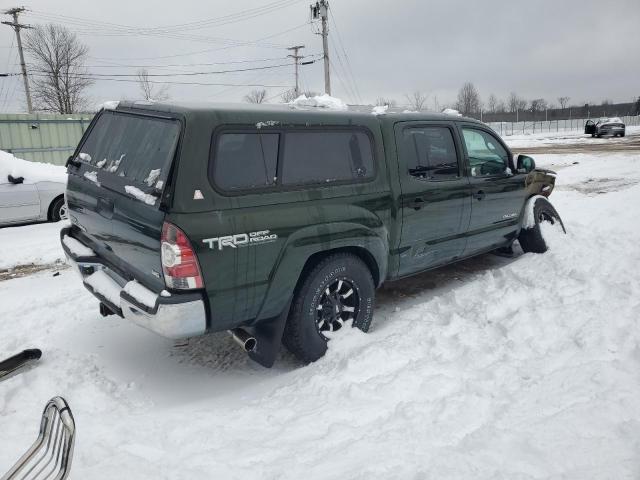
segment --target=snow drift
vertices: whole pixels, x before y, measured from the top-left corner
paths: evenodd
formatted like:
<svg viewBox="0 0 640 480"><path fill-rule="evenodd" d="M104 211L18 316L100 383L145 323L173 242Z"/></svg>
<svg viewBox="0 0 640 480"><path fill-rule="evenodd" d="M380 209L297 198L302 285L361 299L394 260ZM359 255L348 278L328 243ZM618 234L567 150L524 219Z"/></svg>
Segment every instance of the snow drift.
<svg viewBox="0 0 640 480"><path fill-rule="evenodd" d="M331 96L327 94L317 96L309 97L302 95L296 99L289 103L289 105L300 107L317 107L335 110L348 110L348 105L340 99Z"/></svg>

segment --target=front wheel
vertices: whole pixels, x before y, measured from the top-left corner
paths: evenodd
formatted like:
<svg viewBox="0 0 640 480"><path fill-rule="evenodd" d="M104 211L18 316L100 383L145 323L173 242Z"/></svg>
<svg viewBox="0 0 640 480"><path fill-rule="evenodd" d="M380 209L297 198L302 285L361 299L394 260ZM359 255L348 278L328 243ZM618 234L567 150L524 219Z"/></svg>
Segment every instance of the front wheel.
<svg viewBox="0 0 640 480"><path fill-rule="evenodd" d="M366 264L357 256L346 253L337 253L326 257L313 267L302 280L295 293L292 306L283 337L283 342L287 349L303 362L308 363L318 360L325 354L331 332L336 332L349 325L357 327L366 332L370 326L374 305L375 287L371 273Z"/></svg>
<svg viewBox="0 0 640 480"><path fill-rule="evenodd" d="M55 200L50 207L49 220L53 222L57 222L61 220L68 219L67 208L64 198L60 197Z"/></svg>
<svg viewBox="0 0 640 480"><path fill-rule="evenodd" d="M529 200L533 205L527 204L525 208L533 210L525 212L525 222L518 238L520 244L524 252L540 253L544 253L548 250L548 246L545 240L542 232L541 225L546 222L552 225L559 224L564 232L567 233L564 225L558 213L550 202L545 197L535 197Z"/></svg>

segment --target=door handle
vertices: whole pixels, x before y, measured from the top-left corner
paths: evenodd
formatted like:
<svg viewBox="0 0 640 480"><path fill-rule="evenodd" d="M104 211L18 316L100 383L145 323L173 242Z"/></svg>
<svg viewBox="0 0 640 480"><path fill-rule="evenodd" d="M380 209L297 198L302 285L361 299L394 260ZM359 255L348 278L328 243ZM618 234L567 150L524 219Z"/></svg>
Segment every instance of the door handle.
<svg viewBox="0 0 640 480"><path fill-rule="evenodd" d="M412 208L417 211L421 209L425 204L426 203L423 198L417 197L419 198L415 198L411 203L411 208Z"/></svg>
<svg viewBox="0 0 640 480"><path fill-rule="evenodd" d="M479 191L473 194L473 198L480 201L482 200L486 197L486 193L484 191L480 190Z"/></svg>

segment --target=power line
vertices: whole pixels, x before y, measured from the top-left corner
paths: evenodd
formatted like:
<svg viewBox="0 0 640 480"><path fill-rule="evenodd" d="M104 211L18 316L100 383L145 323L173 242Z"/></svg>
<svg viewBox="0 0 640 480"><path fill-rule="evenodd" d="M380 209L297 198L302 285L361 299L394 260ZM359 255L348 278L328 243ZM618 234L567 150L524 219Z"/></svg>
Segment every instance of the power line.
<svg viewBox="0 0 640 480"><path fill-rule="evenodd" d="M7 61L5 69L5 71L8 71L10 63L11 63L11 55L15 40L12 36L12 39L9 52L7 56ZM2 98L6 87L8 91L8 88L5 81L0 84L0 99Z"/></svg>
<svg viewBox="0 0 640 480"><path fill-rule="evenodd" d="M186 29L193 30L200 29L212 26L220 26L235 23L268 14L295 4L304 0L278 0L258 7L238 12L224 16L184 23L153 27L143 27L126 25L110 22L98 21L65 15L34 11L35 16L63 19L68 23L74 23L85 26L111 29L115 31L126 32L163 33L169 33L182 31Z"/></svg>
<svg viewBox="0 0 640 480"><path fill-rule="evenodd" d="M243 72L252 71L273 69L277 68L290 67L290 63L276 65L239 69L221 70L217 71L199 72L164 73L155 73L157 74L150 73L146 76L153 77L164 77L187 76L199 76L204 75L225 74ZM102 77L138 77L138 74L104 73L90 73L74 72L69 75L81 76ZM34 72L41 73L49 73L42 70L34 70Z"/></svg>
<svg viewBox="0 0 640 480"><path fill-rule="evenodd" d="M182 85L211 86L238 86L253 87L276 88L293 87L290 85L284 85L280 84L276 85L254 84L247 83L245 84L223 83L196 82L174 81L160 81L148 80L149 83L159 84ZM120 78L92 77L91 74L69 74L79 78L84 78L96 81L107 81L131 83L139 83L138 79ZM47 77L47 74L34 73L29 76L42 77Z"/></svg>
<svg viewBox="0 0 640 480"><path fill-rule="evenodd" d="M9 100L15 98L15 94L20 82L19 81L18 79L15 79L13 83L13 90L9 94L10 86L9 84L7 87L2 109L4 110L9 104ZM14 55L14 59L17 60L18 56L18 52L16 51Z"/></svg>
<svg viewBox="0 0 640 480"><path fill-rule="evenodd" d="M126 68L154 68L177 67L207 66L220 65L244 64L247 63L258 63L279 60L284 60L288 58L288 56L277 57L247 60L241 60L221 62L195 63L167 64L123 64L111 62L107 65L86 65L90 68L111 68L115 66Z"/></svg>
<svg viewBox="0 0 640 480"><path fill-rule="evenodd" d="M337 68L333 61L330 61L331 66L335 74L342 85L346 93L351 99L356 101L353 103L358 103L355 95L350 86L343 80L342 76Z"/></svg>
<svg viewBox="0 0 640 480"><path fill-rule="evenodd" d="M360 94L359 88L352 71L351 67L351 63L345 48L344 47L344 43L336 22L335 16L331 10L329 12L334 29L335 29L339 47L341 49L345 59L346 66L345 70L347 75L350 79L358 98L357 99L360 104L362 104L363 100ZM340 55L336 52L340 61Z"/></svg>
<svg viewBox="0 0 640 480"><path fill-rule="evenodd" d="M290 90L287 90L289 89L282 91L281 91L278 93L269 97L265 98L265 102L267 102L279 96L281 96Z"/></svg>
<svg viewBox="0 0 640 480"><path fill-rule="evenodd" d="M115 58L113 57L93 57L91 58L102 60L152 60L173 58L196 55L235 48L242 45L235 45L233 46L229 46L188 52L184 53L160 56L142 57L132 57L124 59L120 57ZM306 22L297 26L260 38L249 43L251 44L258 44L262 41L282 35L309 25L310 22Z"/></svg>
<svg viewBox="0 0 640 480"><path fill-rule="evenodd" d="M266 42L262 39L255 41L246 41L217 37L179 33L152 31L146 31L142 29L126 30L105 30L100 27L68 20L59 19L54 16L49 17L36 14L32 14L33 17L74 26L74 32L83 36L134 36L138 37L143 36L147 36L171 39L193 41L205 43L221 44L226 45L226 48L232 48L240 46L260 46L266 48L273 48L278 49L287 47L286 45Z"/></svg>

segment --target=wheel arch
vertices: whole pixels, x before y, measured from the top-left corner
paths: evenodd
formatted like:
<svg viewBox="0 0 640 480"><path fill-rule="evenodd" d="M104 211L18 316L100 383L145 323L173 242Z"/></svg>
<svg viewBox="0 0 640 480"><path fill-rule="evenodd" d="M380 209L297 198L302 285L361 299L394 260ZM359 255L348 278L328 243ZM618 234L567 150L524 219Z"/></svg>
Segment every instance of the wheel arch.
<svg viewBox="0 0 640 480"><path fill-rule="evenodd" d="M388 254L389 250L387 236L362 226L356 229L354 225L342 225L343 229L334 225L333 236L327 241L315 240L311 242L309 237L305 235L289 242L283 250L279 259L275 266L270 279L270 285L255 321L259 322L263 319L271 318L279 314L282 307L291 296L307 273L320 261L330 255L342 252L354 255L361 259L370 270L376 288L386 279L388 268Z"/></svg>
<svg viewBox="0 0 640 480"><path fill-rule="evenodd" d="M352 246L350 247L339 247L327 250L323 250L315 253L310 256L307 259L300 273L296 286L297 288L304 276L316 266L321 261L328 256L339 253L347 253L355 256L361 259L369 269L373 278L374 283L376 287L380 286L381 281L380 274L380 268L376 259L368 250L360 246Z"/></svg>
<svg viewBox="0 0 640 480"><path fill-rule="evenodd" d="M52 220L53 208L54 204L60 199L64 199L64 194L59 194L50 201L48 206L47 209L47 220L50 221Z"/></svg>

